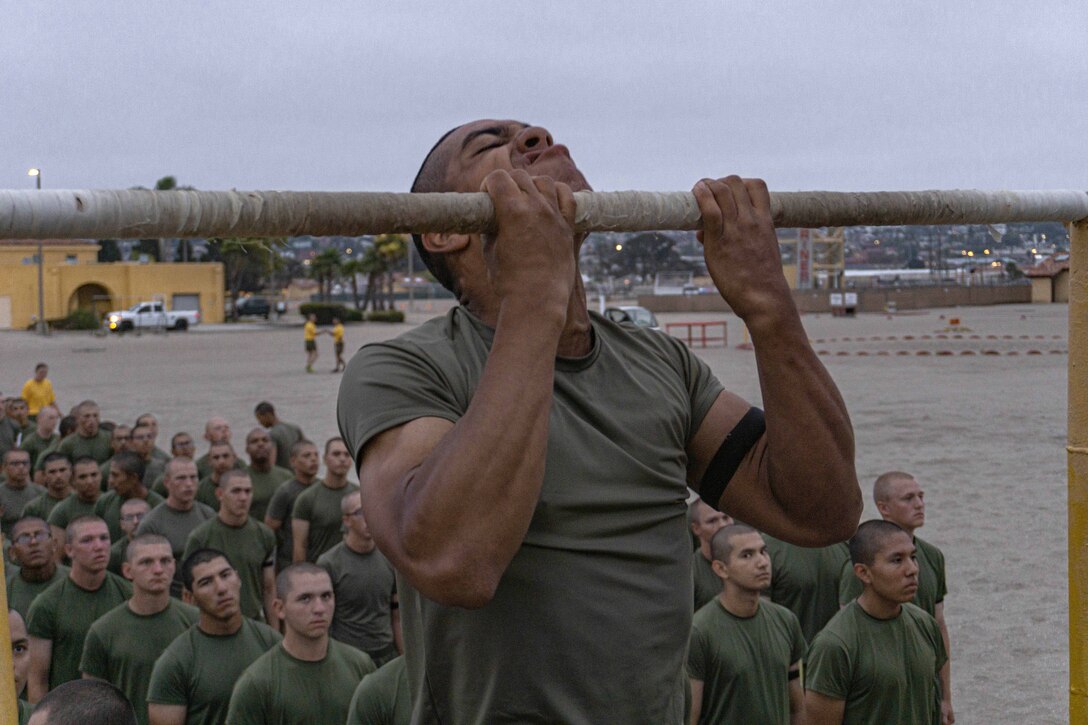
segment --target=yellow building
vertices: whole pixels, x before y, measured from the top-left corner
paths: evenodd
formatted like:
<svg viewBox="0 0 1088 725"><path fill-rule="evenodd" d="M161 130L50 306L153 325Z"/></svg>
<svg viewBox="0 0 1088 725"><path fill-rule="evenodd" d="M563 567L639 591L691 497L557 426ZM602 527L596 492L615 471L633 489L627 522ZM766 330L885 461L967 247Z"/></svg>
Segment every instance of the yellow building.
<svg viewBox="0 0 1088 725"><path fill-rule="evenodd" d="M223 268L220 263L179 263L97 262L98 243L86 240L43 240L43 269L44 315L47 320L61 319L76 309L89 309L101 315L108 311L128 307L138 302L159 299L164 300L168 309L199 309L202 322L222 322L224 318L224 293ZM0 329L26 329L35 322L38 312L37 240L0 240Z"/></svg>

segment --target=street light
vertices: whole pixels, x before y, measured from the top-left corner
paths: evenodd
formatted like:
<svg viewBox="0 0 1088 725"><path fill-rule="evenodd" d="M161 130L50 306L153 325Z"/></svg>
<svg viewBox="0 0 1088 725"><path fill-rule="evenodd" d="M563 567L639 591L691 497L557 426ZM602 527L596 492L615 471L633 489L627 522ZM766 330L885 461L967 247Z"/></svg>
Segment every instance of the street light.
<svg viewBox="0 0 1088 725"><path fill-rule="evenodd" d="M37 239L37 246L38 297L38 314L37 329L38 333L43 335L47 334L46 325L44 315L44 303L43 244L41 239ZM27 171L28 176L35 177L37 190L41 190L41 172L39 168L32 168Z"/></svg>

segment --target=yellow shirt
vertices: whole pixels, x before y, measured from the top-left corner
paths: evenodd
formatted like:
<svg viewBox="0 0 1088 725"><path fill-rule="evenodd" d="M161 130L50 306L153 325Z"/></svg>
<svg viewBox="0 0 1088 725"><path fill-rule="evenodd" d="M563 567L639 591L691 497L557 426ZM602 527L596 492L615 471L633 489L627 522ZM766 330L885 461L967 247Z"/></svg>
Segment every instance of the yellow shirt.
<svg viewBox="0 0 1088 725"><path fill-rule="evenodd" d="M30 415L37 415L42 407L53 404L56 400L51 381L47 378L40 382L32 378L27 380L22 389L21 396L27 401Z"/></svg>
<svg viewBox="0 0 1088 725"><path fill-rule="evenodd" d="M344 328L342 324L338 324L333 327L332 332L334 343L342 343L344 334Z"/></svg>
<svg viewBox="0 0 1088 725"><path fill-rule="evenodd" d="M317 329L315 324L311 321L307 321L304 326L304 341L308 342L316 340Z"/></svg>

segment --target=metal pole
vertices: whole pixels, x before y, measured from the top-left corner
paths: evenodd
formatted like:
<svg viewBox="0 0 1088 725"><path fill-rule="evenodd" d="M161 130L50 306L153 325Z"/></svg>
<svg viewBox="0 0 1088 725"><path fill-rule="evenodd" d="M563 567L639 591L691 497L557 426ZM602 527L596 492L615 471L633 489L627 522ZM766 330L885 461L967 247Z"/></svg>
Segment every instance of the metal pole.
<svg viewBox="0 0 1088 725"><path fill-rule="evenodd" d="M0 189L0 238L199 238L222 237L261 238L308 235L319 236L438 232L477 233L493 229L493 207L486 193L417 194L372 192L236 192L124 190L27 192ZM1059 189L1054 191L939 191L850 193L846 192L779 192L771 195L772 216L778 227L822 227L826 226L989 223L1019 221L1074 221L1088 218L1088 192ZM702 227L697 205L691 192L627 192L578 192L575 226L581 231L693 230Z"/></svg>
<svg viewBox="0 0 1088 725"><path fill-rule="evenodd" d="M1069 312L1068 417L1068 547L1069 587L1070 723L1088 723L1088 222L1083 221L1072 225L1070 230L1071 256Z"/></svg>

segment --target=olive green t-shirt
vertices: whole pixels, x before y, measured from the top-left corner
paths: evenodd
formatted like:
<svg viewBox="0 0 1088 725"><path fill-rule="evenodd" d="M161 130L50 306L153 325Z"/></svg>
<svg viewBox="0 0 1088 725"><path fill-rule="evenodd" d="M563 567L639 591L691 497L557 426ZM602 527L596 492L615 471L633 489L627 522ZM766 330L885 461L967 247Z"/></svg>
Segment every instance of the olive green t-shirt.
<svg viewBox="0 0 1088 725"><path fill-rule="evenodd" d="M47 580L40 582L31 582L24 580L20 574L21 570L8 566L6 587L8 607L18 612L26 621L31 605L37 596L47 589L54 583L68 576L69 567L58 564L52 576Z"/></svg>
<svg viewBox="0 0 1088 725"><path fill-rule="evenodd" d="M331 489L324 484L312 485L296 498L291 514L292 518L309 521L309 529L306 548L306 561L316 562L319 557L342 540L343 527L341 505L342 499L348 494L359 490L359 485L350 482L340 489Z"/></svg>
<svg viewBox="0 0 1088 725"><path fill-rule="evenodd" d="M293 445L304 437L303 433L298 425L280 421L267 430L269 435L276 447L276 455L275 464L280 467L290 469L290 452Z"/></svg>
<svg viewBox="0 0 1088 725"><path fill-rule="evenodd" d="M249 466L248 471L252 483L253 491L250 513L250 517L258 521L263 522L268 507L274 494L283 483L293 478L294 474L291 470L278 466L274 464L269 471L258 471Z"/></svg>
<svg viewBox="0 0 1088 725"><path fill-rule="evenodd" d="M110 446L110 434L103 429L99 429L95 436L87 438L76 432L62 440L58 445L56 450L66 455L73 462L84 456L90 457L101 464L111 457L113 452Z"/></svg>
<svg viewBox="0 0 1088 725"><path fill-rule="evenodd" d="M947 593L945 573L945 562L943 554L937 547L915 536L914 540L918 567L918 588L912 602L932 616L936 616L936 604L942 603ZM843 565L839 586L839 603L843 605L856 599L863 592L863 585L854 572L851 562L848 558Z"/></svg>
<svg viewBox="0 0 1088 725"><path fill-rule="evenodd" d="M18 725L27 725L28 722L34 711L34 706L21 699L17 701L17 707Z"/></svg>
<svg viewBox="0 0 1088 725"><path fill-rule="evenodd" d="M120 526L121 508L126 499L122 499L115 490L110 490L100 496L95 505L94 513L105 521L109 529L111 541L115 542L126 536ZM151 509L162 503L165 499L152 491L148 490L146 499Z"/></svg>
<svg viewBox="0 0 1088 725"><path fill-rule="evenodd" d="M556 360L543 484L538 503L523 542L487 605L475 610L443 606L420 595L403 579L397 580L410 682L422 721L466 722L513 721L664 723L680 721L683 714L683 665L692 614L691 540L686 520L686 447L722 388L705 365L677 340L658 331L622 326L591 312L593 339L589 355ZM456 423L467 411L486 364L494 332L460 306L392 340L368 345L355 354L343 376L338 399L338 426L354 458L375 435L421 417L437 417Z"/></svg>
<svg viewBox="0 0 1088 725"><path fill-rule="evenodd" d="M107 570L119 576L122 576L122 565L126 558L127 548L130 541L129 537L124 537L114 542L113 542L110 548L110 558L107 566Z"/></svg>
<svg viewBox="0 0 1088 725"><path fill-rule="evenodd" d="M251 664L237 681L232 692L227 721L232 725L297 725L323 723L344 724L353 692L362 678L377 669L367 654L334 640L329 640L327 653L324 659L314 662L299 660L288 653L282 644L272 648Z"/></svg>
<svg viewBox="0 0 1088 725"><path fill-rule="evenodd" d="M210 474L202 478L199 481L195 500L213 509L213 511L218 512L220 505L216 492L218 485L212 479Z"/></svg>
<svg viewBox="0 0 1088 725"><path fill-rule="evenodd" d="M790 725L789 668L804 657L805 643L797 617L784 607L764 601L758 607L755 615L746 618L732 615L716 597L694 614L687 665L688 677L704 682L700 723L759 723L763 725Z"/></svg>
<svg viewBox="0 0 1088 725"><path fill-rule="evenodd" d="M411 725L412 706L404 656L399 656L382 666L375 672L364 677L357 687L350 703L346 725Z"/></svg>
<svg viewBox="0 0 1088 725"><path fill-rule="evenodd" d="M58 433L54 433L47 439L43 439L36 431L23 438L20 448L30 454L32 467L37 468L37 463L43 452L59 443L60 437Z"/></svg>
<svg viewBox="0 0 1088 725"><path fill-rule="evenodd" d="M244 616L263 620L263 577L266 569L274 565L275 549L275 538L272 531L265 525L250 519L241 527L229 526L216 517L200 525L190 533L182 557L182 561L199 548L213 548L225 553L241 579L241 608Z"/></svg>
<svg viewBox="0 0 1088 725"><path fill-rule="evenodd" d="M845 542L826 547L810 548L793 545L764 534L764 538L772 564L772 581L769 594L771 601L786 607L798 617L807 643L811 640L839 610L839 580L843 570L843 563L849 561L849 551Z"/></svg>
<svg viewBox="0 0 1088 725"><path fill-rule="evenodd" d="M845 703L843 725L886 725L890 723L910 723L914 725L940 724L940 698L938 673L948 658L936 619L913 604L903 604L900 615L887 621L869 616L855 600L840 611L813 640L806 656L805 688Z"/></svg>
<svg viewBox="0 0 1088 725"><path fill-rule="evenodd" d="M295 477L279 485L270 502L265 516L281 521L281 525L275 532L277 543L277 570L281 570L292 563L293 557L292 515L294 504L299 495L310 487L323 485L321 479L316 477L308 487L299 482Z"/></svg>
<svg viewBox="0 0 1088 725"><path fill-rule="evenodd" d="M45 488L36 484L29 482L21 489L11 487L6 483L0 483L0 506L3 510L0 514L0 529L6 538L10 539L14 525L21 517L25 507L46 492Z"/></svg>
<svg viewBox="0 0 1088 725"><path fill-rule="evenodd" d="M122 691L134 708L139 722L143 725L148 723L147 704L146 700L149 680L156 660L176 638L198 622L199 614L196 608L171 599L165 609L153 615L137 615L129 607L127 602L116 607L96 621L87 633L80 665L80 672L112 683Z"/></svg>
<svg viewBox="0 0 1088 725"><path fill-rule="evenodd" d="M69 523L80 516L94 514L96 502L87 502L79 498L76 494L72 493L65 499L56 505L49 514L48 523L52 526L56 526L62 529L66 529Z"/></svg>
<svg viewBox="0 0 1088 725"><path fill-rule="evenodd" d="M722 581L713 571L711 564L702 553L701 549L697 548L692 554L692 563L694 586L694 607L693 611L697 611L722 592L723 585Z"/></svg>
<svg viewBox="0 0 1088 725"><path fill-rule="evenodd" d="M243 617L240 629L232 635L214 636L205 633L195 625L174 639L155 663L148 688L147 700L148 704L182 705L187 708L186 725L221 725L226 722L232 690L237 680L250 664L282 640L280 634L264 624ZM323 721L315 720L312 725Z"/></svg>
<svg viewBox="0 0 1088 725"><path fill-rule="evenodd" d="M174 577L171 583L171 595L180 599L182 592L181 568L182 556L190 533L202 523L216 517L216 512L198 501L194 501L192 507L187 511L181 511L171 508L166 501L153 508L143 519L135 531L136 536L147 534L156 534L164 537L169 541L176 564Z"/></svg>
<svg viewBox="0 0 1088 725"><path fill-rule="evenodd" d="M22 512L21 517L31 516L35 516L48 522L49 517L54 508L68 497L59 499L52 497L47 491L25 505Z"/></svg>
<svg viewBox="0 0 1088 725"><path fill-rule="evenodd" d="M341 542L320 557L316 563L328 571L334 588L336 603L330 634L333 638L376 656L394 644L391 620L391 604L396 588L394 568L377 548L365 554L357 553Z"/></svg>
<svg viewBox="0 0 1088 725"><path fill-rule="evenodd" d="M36 598L29 610L28 631L31 636L52 641L52 653L48 681L50 690L68 681L80 678L79 666L86 634L97 619L129 598L132 592L129 582L107 571L101 586L93 592L78 586L69 576L57 581Z"/></svg>

